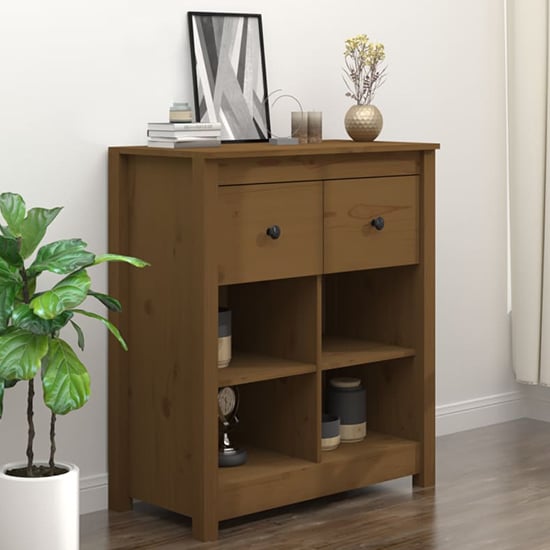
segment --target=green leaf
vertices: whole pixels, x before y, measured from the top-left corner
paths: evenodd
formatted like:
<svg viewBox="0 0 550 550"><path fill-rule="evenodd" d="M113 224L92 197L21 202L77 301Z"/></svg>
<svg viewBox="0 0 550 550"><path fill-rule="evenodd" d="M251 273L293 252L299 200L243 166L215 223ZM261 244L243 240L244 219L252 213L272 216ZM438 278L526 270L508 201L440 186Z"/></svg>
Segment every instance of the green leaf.
<svg viewBox="0 0 550 550"><path fill-rule="evenodd" d="M6 222L11 233L16 236L21 236L21 227L24 220L25 219L26 207L24 200L20 195L13 193L2 193L0 196L0 211Z"/></svg>
<svg viewBox="0 0 550 550"><path fill-rule="evenodd" d="M88 401L90 393L90 380L88 372L68 343L60 339L51 339L48 352L44 362L45 367L42 375L42 379L45 405L55 414L63 415L81 407Z"/></svg>
<svg viewBox="0 0 550 550"><path fill-rule="evenodd" d="M36 315L44 319L52 319L56 317L66 310L71 309L79 305L86 299L91 283L90 279L85 270L80 270L67 276L50 290L43 293L37 296L31 300L30 305Z"/></svg>
<svg viewBox="0 0 550 550"><path fill-rule="evenodd" d="M4 283L0 282L0 333L4 331L7 327L15 305L15 298L21 286L16 283L10 282Z"/></svg>
<svg viewBox="0 0 550 550"><path fill-rule="evenodd" d="M117 261L122 262L128 263L135 267L142 268L150 265L149 263L141 259L133 257L115 254L104 254L96 257L94 264L99 264L105 262Z"/></svg>
<svg viewBox="0 0 550 550"><path fill-rule="evenodd" d="M24 259L29 257L34 251L41 241L45 234L47 228L63 208L57 207L52 209L34 208L28 211L26 218L22 221L20 234L22 239L20 254Z"/></svg>
<svg viewBox="0 0 550 550"><path fill-rule="evenodd" d="M34 377L40 368L42 359L46 354L48 350L48 337L44 335L37 335L25 330L17 328L10 328L4 334L0 335L0 378L6 380L28 380Z"/></svg>
<svg viewBox="0 0 550 550"><path fill-rule="evenodd" d="M85 250L87 243L79 239L70 239L57 241L46 245L40 248L38 252L35 260L28 271L32 275L37 275L43 271L47 271L59 274L67 274L87 266L93 265L95 257L94 254Z"/></svg>
<svg viewBox="0 0 550 550"><path fill-rule="evenodd" d="M105 318L100 315L87 311L79 309L74 309L73 311L97 320L101 321L109 330L113 334L120 344L122 348L126 351L128 350L127 345L116 326L112 324L109 320Z"/></svg>
<svg viewBox="0 0 550 550"><path fill-rule="evenodd" d="M19 272L13 267L8 264L4 259L0 257L0 333L7 328L14 305L16 297L21 290L23 285Z"/></svg>
<svg viewBox="0 0 550 550"><path fill-rule="evenodd" d="M28 304L19 304L14 308L12 316L12 325L18 328L25 330L34 334L39 334L46 335L50 334L49 325L47 321L35 315Z"/></svg>
<svg viewBox="0 0 550 550"><path fill-rule="evenodd" d="M84 334L81 328L78 324L71 320L71 323L77 334L78 340L77 342L80 349L84 350L85 345L85 341Z"/></svg>
<svg viewBox="0 0 550 550"><path fill-rule="evenodd" d="M0 225L0 233L4 236L8 238L16 238L16 236L11 232L7 226Z"/></svg>
<svg viewBox="0 0 550 550"><path fill-rule="evenodd" d="M70 311L65 311L50 320L44 319L36 315L28 304L20 304L13 310L12 321L13 326L26 330L35 334L55 335L67 324L74 314Z"/></svg>
<svg viewBox="0 0 550 550"><path fill-rule="evenodd" d="M0 256L0 284L5 283L15 283L22 282L17 268L11 265L4 259Z"/></svg>
<svg viewBox="0 0 550 550"><path fill-rule="evenodd" d="M120 302L115 298L105 294L100 293L93 291L89 291L88 295L93 297L100 301L104 305L111 311L116 312L122 312L122 306Z"/></svg>
<svg viewBox="0 0 550 550"><path fill-rule="evenodd" d="M23 267L23 260L19 253L19 245L17 239L9 237L0 236L0 258L4 259L8 264L17 268Z"/></svg>

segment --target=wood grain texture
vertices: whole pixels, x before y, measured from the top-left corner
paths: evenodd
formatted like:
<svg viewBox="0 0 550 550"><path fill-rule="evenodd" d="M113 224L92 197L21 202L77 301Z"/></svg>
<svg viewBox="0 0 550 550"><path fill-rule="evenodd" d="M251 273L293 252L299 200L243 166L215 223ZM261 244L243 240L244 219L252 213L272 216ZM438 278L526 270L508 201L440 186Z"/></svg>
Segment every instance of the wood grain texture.
<svg viewBox="0 0 550 550"><path fill-rule="evenodd" d="M547 458L550 454L550 424L524 419L437 438L437 489L411 488L409 478L347 492L221 523L220 540L216 543L200 543L191 537L190 519L143 504L137 504L134 511L121 513L103 511L81 517L81 550L187 550L223 548L229 550L252 548L256 550L364 549L371 550L408 550L415 549L448 550L468 549L477 550L548 550L550 538L548 511L550 504L550 473Z"/></svg>
<svg viewBox="0 0 550 550"><path fill-rule="evenodd" d="M216 238L220 285L317 274L322 272L322 211L323 191L321 182L314 183L257 185L221 187L218 192L218 203L217 222L219 229ZM274 239L266 234L268 228L273 226L280 228L280 237Z"/></svg>
<svg viewBox="0 0 550 550"><path fill-rule="evenodd" d="M414 152L375 153L369 156L368 161L363 155L333 154L336 149L332 149L325 143L319 151L327 154L307 156L290 155L283 157L279 155L267 158L225 159L220 163L220 185L239 185L285 181L330 180L337 178L360 178L376 176L399 176L405 174L418 174L421 168L418 155Z"/></svg>
<svg viewBox="0 0 550 550"><path fill-rule="evenodd" d="M159 163L158 159L130 158L129 162L133 173L127 204L130 232L129 246L131 254L145 258L152 264L150 268L132 273L127 285L133 306L128 320L130 415L131 420L128 431L132 459L127 466L132 478L130 496L150 501L182 513L191 513L191 501L188 494L182 495L175 490L173 480L166 472L173 470L178 483L187 484L191 482L191 467L190 454L192 443L188 435L175 439L170 435L176 426L191 413L189 402L180 398L192 378L185 353L186 337L191 325L182 312L189 310L190 296L178 283L178 275L188 277L188 269L184 261L190 252L190 240L184 236L188 233L188 218L179 216L178 202L189 203L191 187L177 183L190 174L191 165L173 160L169 163ZM172 306L174 300L184 306L177 309ZM169 241L171 246L158 246L162 241ZM166 200L169 195L176 198L171 201Z"/></svg>
<svg viewBox="0 0 550 550"><path fill-rule="evenodd" d="M373 433L365 441L354 444L341 444L338 449L328 452L323 452L320 464L314 465L309 462L290 459L263 451L251 452L250 471L236 468L231 471L220 471L220 519L235 517L274 507L360 487L394 478L401 477L418 468L419 452L417 443Z"/></svg>
<svg viewBox="0 0 550 550"><path fill-rule="evenodd" d="M110 149L110 244L122 246L122 252L143 257L153 264L143 275L115 269L110 276L111 287L133 305L121 318L132 351L125 356L110 350L110 421L111 507L124 510L134 497L193 518L192 534L203 541L217 538L218 520L411 474L416 484L433 484L434 370L434 154L437 144L357 143L343 141L293 147L246 144L188 151L167 151L141 147ZM368 429L379 433L362 444L325 456L320 447L323 386L335 375L358 376L367 388ZM227 473L218 469L217 387L227 384L241 387L240 421L231 440L250 451L250 462ZM366 260L346 231L378 213L387 217L388 230L370 250ZM227 369L217 369L217 306L232 308L234 360ZM274 224L281 225L282 239L266 242L265 228Z"/></svg>
<svg viewBox="0 0 550 550"><path fill-rule="evenodd" d="M324 273L329 273L410 264L418 262L418 178L414 176L336 180L324 183ZM384 227L379 230L370 223L379 218L384 221Z"/></svg>
<svg viewBox="0 0 550 550"><path fill-rule="evenodd" d="M270 356L310 363L316 362L320 335L317 331L317 322L318 294L316 277L300 277L292 279L286 279L231 286L228 291L228 303L232 310L233 345L236 350L259 353Z"/></svg>
<svg viewBox="0 0 550 550"><path fill-rule="evenodd" d="M383 153L394 153L432 151L439 149L439 144L433 143L407 142L386 142L382 141L364 142L356 142L349 140L325 140L319 144L295 145L281 145L275 146L265 143L238 143L224 144L218 147L183 149L172 150L142 146L113 147L112 149L127 155L158 157L187 158L206 158L214 160L247 158L251 159L263 157L267 158L288 157L314 157L336 155L373 155Z"/></svg>
<svg viewBox="0 0 550 550"><path fill-rule="evenodd" d="M316 378L315 374L304 375L278 379L240 386L239 424L235 429L235 440L244 448L251 446L275 451L285 455L304 459L314 462L318 461L318 443L320 439L320 427L317 423L316 406L318 400ZM255 496L262 499L259 491Z"/></svg>
<svg viewBox="0 0 550 550"><path fill-rule="evenodd" d="M435 415L430 411L435 410L435 247L435 151L425 151L422 157L421 185L419 203L420 226L421 226L419 245L421 261L417 272L415 295L422 304L420 321L416 326L417 333L415 339L421 342L415 362L415 391L423 397L416 403L415 417L421 419L422 462L423 466L422 471L413 478L414 483L423 486L432 486L435 482Z"/></svg>
<svg viewBox="0 0 550 550"><path fill-rule="evenodd" d="M108 339L108 358L110 367L108 373L108 421L109 425L108 440L108 466L110 474L109 493L109 507L119 511L131 509L130 476L128 466L130 462L130 443L127 436L129 429L129 364L125 353L115 341ZM109 243L109 249L112 253L129 254L129 237L127 199L129 195L129 185L131 176L126 158L109 151ZM109 311L109 318L119 329L124 336L128 338L128 309L130 305L128 287L128 268L120 263L111 263L108 268L108 278L109 292L118 298L126 312L121 316Z"/></svg>
<svg viewBox="0 0 550 550"><path fill-rule="evenodd" d="M323 353L321 361L321 369L326 370L356 365L366 364L406 357L415 356L415 350L410 348L351 338L326 337L323 341Z"/></svg>
<svg viewBox="0 0 550 550"><path fill-rule="evenodd" d="M254 353L240 352L234 352L229 367L218 369L218 386L237 385L303 374L312 373L316 371L316 363L308 363Z"/></svg>

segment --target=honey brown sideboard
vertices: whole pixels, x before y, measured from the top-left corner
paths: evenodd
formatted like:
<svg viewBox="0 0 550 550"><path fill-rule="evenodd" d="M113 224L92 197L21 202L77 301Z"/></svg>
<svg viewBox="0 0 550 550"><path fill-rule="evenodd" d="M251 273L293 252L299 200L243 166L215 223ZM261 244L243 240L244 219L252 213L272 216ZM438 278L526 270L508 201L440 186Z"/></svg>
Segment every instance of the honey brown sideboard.
<svg viewBox="0 0 550 550"><path fill-rule="evenodd" d="M146 259L153 265L145 270L132 270L121 264L109 267L109 291L121 298L124 311L115 318L131 349L125 353L115 344L109 346L109 508L127 511L136 498L191 517L194 537L203 540L215 540L222 520L408 475L416 485L429 486L434 484L434 228L435 144L422 143L327 141L316 145L275 146L264 143L227 144L212 148L169 150L144 147L114 147L109 149L109 250ZM367 437L363 442L342 444L334 451L321 452L321 420L324 389L331 376L358 376L367 391ZM219 469L217 389L226 385L239 386L239 423L230 436L249 454L245 465ZM233 313L233 358L228 368L217 369L217 307L229 306ZM281 235L275 239L267 230L276 225Z"/></svg>

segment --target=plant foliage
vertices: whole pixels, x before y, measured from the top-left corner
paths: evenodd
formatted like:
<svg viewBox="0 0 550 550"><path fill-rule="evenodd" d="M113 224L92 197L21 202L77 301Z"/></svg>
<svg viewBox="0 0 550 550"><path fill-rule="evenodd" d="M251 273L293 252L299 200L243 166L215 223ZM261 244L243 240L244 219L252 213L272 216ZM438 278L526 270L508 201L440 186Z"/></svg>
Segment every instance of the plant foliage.
<svg viewBox="0 0 550 550"><path fill-rule="evenodd" d="M385 80L386 67L381 65L382 62L385 58L384 44L372 42L366 34L360 34L345 41L345 47L344 58L345 62L344 73L344 81L348 90L345 95L355 100L357 105L366 105L371 104L377 89Z"/></svg>
<svg viewBox="0 0 550 550"><path fill-rule="evenodd" d="M2 415L4 392L22 380L30 381L29 395L34 395L32 383L36 376L41 376L44 402L51 411L53 417L66 414L83 406L90 397L90 379L88 371L68 342L61 338L61 330L70 325L76 331L79 348L84 349L84 332L74 320L75 316L82 315L96 319L103 323L126 350L126 344L117 328L106 318L82 308L82 304L89 298L94 298L112 311L121 311L121 304L115 298L92 290L88 268L101 263L113 261L124 262L136 267L146 267L148 263L136 258L114 254L97 255L87 250L87 244L79 238L61 240L40 246L48 228L62 208L27 208L22 196L14 193L1 193L0 198L0 213L5 222L0 228L0 419ZM48 290L36 292L36 280L44 271L60 276L59 281ZM31 450L28 467L32 468L32 439L28 441ZM34 260L28 260L34 253Z"/></svg>

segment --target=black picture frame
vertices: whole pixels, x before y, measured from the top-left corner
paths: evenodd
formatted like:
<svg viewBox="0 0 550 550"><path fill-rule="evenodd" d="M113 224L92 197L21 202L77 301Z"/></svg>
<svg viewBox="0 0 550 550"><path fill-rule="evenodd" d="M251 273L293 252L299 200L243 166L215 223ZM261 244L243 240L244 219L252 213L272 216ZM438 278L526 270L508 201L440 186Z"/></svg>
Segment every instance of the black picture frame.
<svg viewBox="0 0 550 550"><path fill-rule="evenodd" d="M196 122L221 122L222 126L221 141L226 142L245 142L268 141L271 132L263 38L262 20L260 14L203 12L188 12L188 21L193 81L195 116Z"/></svg>

